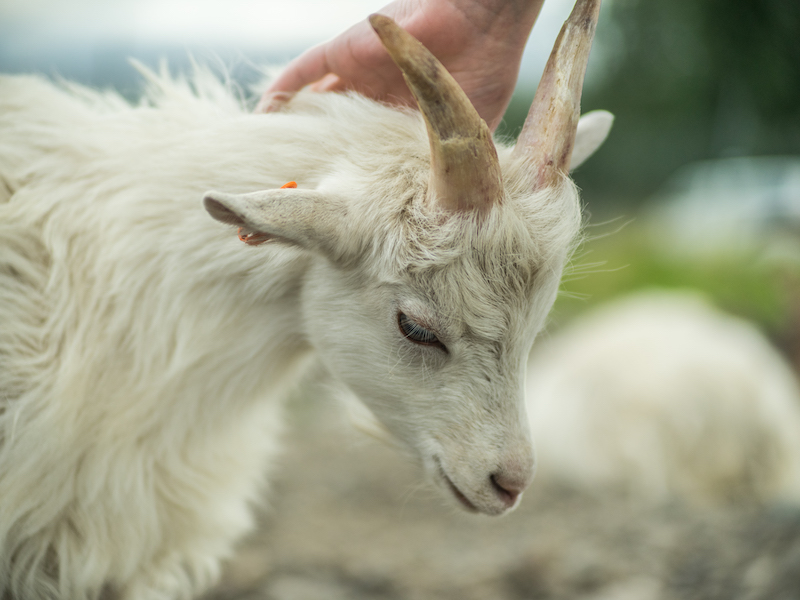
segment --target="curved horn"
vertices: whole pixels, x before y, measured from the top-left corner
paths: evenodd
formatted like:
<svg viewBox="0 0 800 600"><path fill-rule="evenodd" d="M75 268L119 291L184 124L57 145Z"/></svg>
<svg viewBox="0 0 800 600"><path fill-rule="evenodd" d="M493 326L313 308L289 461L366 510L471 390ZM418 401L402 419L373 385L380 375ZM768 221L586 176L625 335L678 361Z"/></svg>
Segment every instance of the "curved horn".
<svg viewBox="0 0 800 600"><path fill-rule="evenodd" d="M425 119L431 150L431 170L429 190L429 200L450 211L486 210L495 202L499 202L503 195L501 172L491 133L461 88L443 66L421 43L386 16L373 14L368 19L393 60L401 70L405 80L413 94Z"/></svg>
<svg viewBox="0 0 800 600"><path fill-rule="evenodd" d="M553 184L564 174L568 173L580 111L580 101L584 77L600 8L600 0L577 0L570 17L563 25L547 63L525 123L514 150L514 154L527 156L534 171L534 187L538 188Z"/></svg>

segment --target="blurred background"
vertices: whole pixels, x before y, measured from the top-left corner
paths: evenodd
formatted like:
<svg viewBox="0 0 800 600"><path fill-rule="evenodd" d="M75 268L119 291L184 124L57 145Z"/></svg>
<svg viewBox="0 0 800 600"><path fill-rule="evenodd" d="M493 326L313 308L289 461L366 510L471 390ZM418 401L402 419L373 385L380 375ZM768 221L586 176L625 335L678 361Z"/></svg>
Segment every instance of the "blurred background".
<svg viewBox="0 0 800 600"><path fill-rule="evenodd" d="M670 338L682 326L639 327L651 340L629 342L626 365L606 366L604 349L587 369L604 374L586 387L619 399L613 384L629 389L630 355L650 356L649 365L666 361L656 348L671 344L670 364L690 355L692 375L678 381L678 366L660 384L668 407L671 386L698 394L700 411L679 424L681 433L700 423L695 442L664 442L659 451L685 465L725 442L733 449L707 468L746 462L747 439L782 439L733 484L711 491L710 507L696 508L692 491L661 496L658 509L627 494L582 489L578 480L548 486L546 467L519 512L503 521L467 520L442 507L436 496L419 490L418 477L396 454L374 444L367 452L340 429L328 404L315 401L316 393L301 394L289 415L299 434L292 437L259 535L246 543L214 598L297 600L453 598L463 599L747 599L798 598L800 571L800 491L787 503L757 479L767 469L790 488L800 475L781 471L781 457L800 437L796 378L800 363L800 3L795 0L604 0L583 97L583 110L607 109L617 116L607 144L573 175L583 192L587 221L586 239L570 264L546 339L556 357L590 322L559 340L581 314L638 290L687 290L718 312L716 317L696 306L675 321L697 331L727 314L741 318L752 333L706 336L718 345L707 351L687 337ZM0 72L37 72L116 90L135 100L139 84L129 56L154 67L165 57L174 72L188 69L190 55L248 84L259 75L254 65L282 63L382 8L383 0L0 0ZM498 134L511 139L520 129L553 41L572 6L572 0L547 0L525 53L517 91ZM784 412L760 429L725 437L713 429L732 409L731 377L764 360L750 405L756 406L780 387ZM736 346L736 358L718 367L705 359ZM759 419L743 411L736 427ZM705 410L720 389L721 404ZM576 382L581 374L566 373L565 381ZM749 348L741 339L764 339ZM660 424L677 418L663 411ZM650 474L661 466L643 461ZM607 441L617 434L600 431Z"/></svg>

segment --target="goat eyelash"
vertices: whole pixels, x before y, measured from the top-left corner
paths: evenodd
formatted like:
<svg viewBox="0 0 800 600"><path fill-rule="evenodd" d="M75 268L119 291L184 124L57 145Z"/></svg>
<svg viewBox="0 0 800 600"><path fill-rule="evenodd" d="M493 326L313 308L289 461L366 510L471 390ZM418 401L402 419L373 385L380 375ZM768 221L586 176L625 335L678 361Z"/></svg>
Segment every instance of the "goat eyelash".
<svg viewBox="0 0 800 600"><path fill-rule="evenodd" d="M435 346L447 353L447 349L439 339L436 334L422 326L402 312L398 312L398 326L403 336L410 341L419 345L428 346Z"/></svg>

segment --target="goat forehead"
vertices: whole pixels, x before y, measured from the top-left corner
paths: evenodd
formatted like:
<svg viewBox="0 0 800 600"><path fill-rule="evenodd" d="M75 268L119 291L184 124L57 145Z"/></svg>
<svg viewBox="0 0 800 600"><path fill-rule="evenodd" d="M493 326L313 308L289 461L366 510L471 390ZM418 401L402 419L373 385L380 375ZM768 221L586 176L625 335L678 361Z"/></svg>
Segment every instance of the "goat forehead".
<svg viewBox="0 0 800 600"><path fill-rule="evenodd" d="M411 286L427 300L442 319L462 330L464 334L487 340L502 341L507 339L510 333L525 329L535 289L535 270L529 267L523 268L510 257L490 257L479 249L473 248L445 263L431 266L414 266L407 269L406 275Z"/></svg>
<svg viewBox="0 0 800 600"><path fill-rule="evenodd" d="M471 331L479 338L501 342L512 338L527 339L533 326L543 320L537 312L549 309L549 303L541 300L552 295L553 281L560 273L580 224L580 214L574 189L566 179L564 185L531 193L512 177L509 193L505 201L480 218L471 213L446 213L431 211L425 202L424 187L406 195L403 202L386 202L387 194L376 200L376 205L388 208L380 223L376 222L365 235L376 241L370 248L371 275L382 281L402 282L412 288L414 295L424 300L443 322L452 324L454 330Z"/></svg>

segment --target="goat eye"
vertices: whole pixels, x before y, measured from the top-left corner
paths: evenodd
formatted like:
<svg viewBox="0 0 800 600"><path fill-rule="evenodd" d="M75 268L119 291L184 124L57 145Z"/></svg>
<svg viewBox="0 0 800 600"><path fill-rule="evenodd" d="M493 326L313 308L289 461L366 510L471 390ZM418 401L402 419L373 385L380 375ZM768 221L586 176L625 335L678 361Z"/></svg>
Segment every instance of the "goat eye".
<svg viewBox="0 0 800 600"><path fill-rule="evenodd" d="M400 330L404 337L413 342L421 345L436 346L447 352L446 348L434 333L418 324L403 313L399 311L398 316L398 325Z"/></svg>

